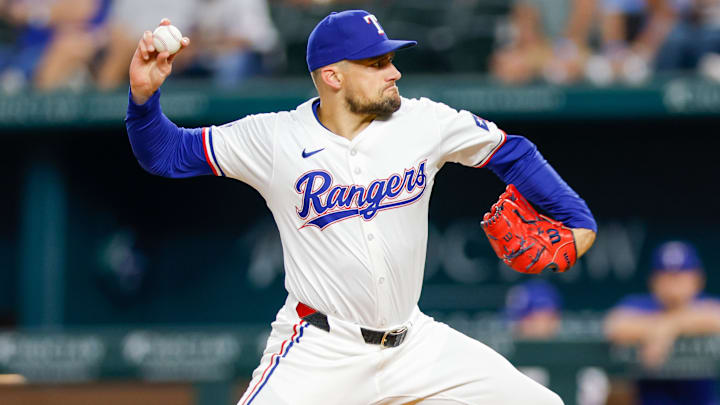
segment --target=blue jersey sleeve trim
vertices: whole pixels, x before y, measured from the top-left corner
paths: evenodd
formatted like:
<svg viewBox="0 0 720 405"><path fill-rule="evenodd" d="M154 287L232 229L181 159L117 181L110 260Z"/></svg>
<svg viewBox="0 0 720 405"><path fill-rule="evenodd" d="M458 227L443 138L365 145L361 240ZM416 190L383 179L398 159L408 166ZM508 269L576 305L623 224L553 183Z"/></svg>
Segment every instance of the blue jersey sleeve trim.
<svg viewBox="0 0 720 405"><path fill-rule="evenodd" d="M127 113L125 121L128 134L132 149L139 163L146 171L159 176L174 178L181 178L213 174L211 168L205 157L202 132L202 128L179 128L164 115L159 103L160 91L158 90L148 101L141 105L135 104L130 91Z"/></svg>
<svg viewBox="0 0 720 405"><path fill-rule="evenodd" d="M597 232L597 224L585 201L565 182L539 152L534 144L522 136L508 135L505 142L494 154L486 166L491 170L507 184L514 184L521 193L530 201L546 212L554 219L562 222L567 226L573 228L586 228Z"/></svg>

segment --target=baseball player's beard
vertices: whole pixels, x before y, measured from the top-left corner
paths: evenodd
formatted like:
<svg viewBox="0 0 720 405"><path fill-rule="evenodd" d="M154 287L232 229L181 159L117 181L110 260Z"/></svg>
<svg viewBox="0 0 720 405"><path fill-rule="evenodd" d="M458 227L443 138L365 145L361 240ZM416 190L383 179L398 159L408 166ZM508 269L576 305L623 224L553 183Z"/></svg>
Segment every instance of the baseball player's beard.
<svg viewBox="0 0 720 405"><path fill-rule="evenodd" d="M346 94L345 100L350 111L356 114L379 115L387 115L391 114L399 109L401 105L401 99L397 91L394 95L383 97L381 94L381 100L363 100L354 97L350 94Z"/></svg>

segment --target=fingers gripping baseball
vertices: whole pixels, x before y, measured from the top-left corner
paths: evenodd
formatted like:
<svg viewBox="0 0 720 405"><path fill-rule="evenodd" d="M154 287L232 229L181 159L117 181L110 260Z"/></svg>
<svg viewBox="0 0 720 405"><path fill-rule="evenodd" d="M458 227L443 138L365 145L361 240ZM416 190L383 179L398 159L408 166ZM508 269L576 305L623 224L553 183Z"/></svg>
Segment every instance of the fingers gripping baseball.
<svg viewBox="0 0 720 405"><path fill-rule="evenodd" d="M170 20L163 18L155 35L150 31L145 31L139 41L130 65L129 75L132 94L135 102L142 105L164 82L171 72L174 58L185 48L189 46L190 40L186 37L182 37L177 28L171 26ZM157 35L163 35L162 41L158 41ZM163 28L162 32L158 32L159 28Z"/></svg>
<svg viewBox="0 0 720 405"><path fill-rule="evenodd" d="M516 271L527 273L538 273L546 269L561 272L565 271L574 265L577 255L572 230L566 227L560 222L539 214L532 206L517 190L513 185L509 185L499 199L484 216L481 225L487 236L493 249L499 258Z"/></svg>

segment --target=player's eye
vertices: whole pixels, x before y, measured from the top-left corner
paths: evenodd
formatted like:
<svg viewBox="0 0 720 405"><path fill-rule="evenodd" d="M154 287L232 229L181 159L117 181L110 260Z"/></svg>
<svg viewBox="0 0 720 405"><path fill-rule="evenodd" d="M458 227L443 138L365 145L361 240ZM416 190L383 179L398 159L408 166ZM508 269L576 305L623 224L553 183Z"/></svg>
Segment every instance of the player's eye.
<svg viewBox="0 0 720 405"><path fill-rule="evenodd" d="M381 59L374 62L371 66L377 68L381 68L386 66L392 62L392 59L384 58L386 59Z"/></svg>

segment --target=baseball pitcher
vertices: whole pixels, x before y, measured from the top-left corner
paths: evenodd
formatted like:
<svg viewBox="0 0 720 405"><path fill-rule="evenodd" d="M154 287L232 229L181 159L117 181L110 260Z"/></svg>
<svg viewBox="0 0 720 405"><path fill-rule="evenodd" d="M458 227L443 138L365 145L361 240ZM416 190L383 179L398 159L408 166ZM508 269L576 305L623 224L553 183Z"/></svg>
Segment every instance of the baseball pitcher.
<svg viewBox="0 0 720 405"><path fill-rule="evenodd" d="M422 313L417 305L422 285L428 233L428 207L436 173L449 161L473 167L488 167L510 186L484 217L482 227L499 257L518 272L565 271L592 245L597 226L586 204L558 175L526 138L504 134L495 124L477 116L425 98L403 99L397 85L401 75L392 62L396 51L414 46L416 41L390 40L377 18L364 10L352 10L329 14L309 33L306 64L319 94L293 110L249 116L225 125L189 129L176 127L160 110L160 86L170 73L174 56L154 49L150 30L141 38L130 67L130 92L126 123L131 145L140 165L152 174L175 178L205 175L229 177L248 183L263 196L277 224L283 245L287 300L277 314L263 356L239 405L400 404L562 405L559 396L523 375L497 352ZM540 216L530 202L549 214ZM191 42L183 37L181 53Z"/></svg>

